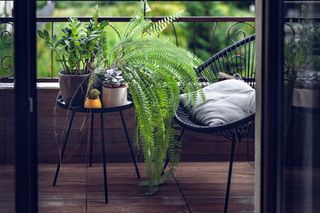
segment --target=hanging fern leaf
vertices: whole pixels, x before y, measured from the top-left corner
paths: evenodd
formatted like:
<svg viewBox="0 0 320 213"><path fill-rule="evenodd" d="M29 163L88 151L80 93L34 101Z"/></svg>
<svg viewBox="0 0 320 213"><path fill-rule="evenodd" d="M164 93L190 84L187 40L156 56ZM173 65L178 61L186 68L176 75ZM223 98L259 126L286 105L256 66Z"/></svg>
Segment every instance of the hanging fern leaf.
<svg viewBox="0 0 320 213"><path fill-rule="evenodd" d="M106 44L101 53L104 59L108 63L102 63L102 68L109 69L115 67L122 71L123 76L128 85L135 109L137 126L136 133L136 145L139 145L143 154L148 180L141 185L147 184L150 188L149 194L154 193L158 189L158 185L164 182L165 178L172 173L180 160L179 156L181 145L175 140L174 133L172 126L174 115L178 107L179 101L179 95L181 91L189 93L191 100L195 100L200 88L197 77L194 71L202 62L198 58L188 51L177 46L167 39L158 38L158 33L161 33L168 25L182 14L181 12L155 23L145 18L143 11L143 3L140 3L137 11L128 25L124 33L119 38L117 42L111 47ZM170 158L170 170L162 176L163 164L168 154ZM107 39L101 40L107 42Z"/></svg>

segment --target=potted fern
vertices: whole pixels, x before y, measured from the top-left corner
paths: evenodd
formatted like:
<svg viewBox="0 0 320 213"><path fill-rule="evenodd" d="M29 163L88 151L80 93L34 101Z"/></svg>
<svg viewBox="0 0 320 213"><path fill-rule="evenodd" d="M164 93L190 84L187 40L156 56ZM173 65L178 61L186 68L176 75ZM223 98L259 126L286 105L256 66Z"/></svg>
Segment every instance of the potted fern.
<svg viewBox="0 0 320 213"><path fill-rule="evenodd" d="M103 82L103 87L102 94L103 94L102 98L104 107L114 107L124 105L127 103L127 86L124 82L124 80L121 72L117 68L113 68L113 69L106 70L105 75Z"/></svg>
<svg viewBox="0 0 320 213"><path fill-rule="evenodd" d="M62 29L62 35L58 40L55 34L52 38L49 34L47 30L38 30L38 34L40 38L44 39L47 47L56 53L57 61L59 61L63 68L63 70L59 72L59 81L60 91L64 100L67 104L72 102L74 104L82 104L87 90L87 83L90 75L93 69L93 64L95 59L95 55L99 48L99 41L101 30L108 24L105 22L98 23L98 8L96 8L94 16L89 23L84 26L82 24L77 18L70 18L69 21L68 26Z"/></svg>
<svg viewBox="0 0 320 213"><path fill-rule="evenodd" d="M179 161L179 152L177 143L174 139L174 132L172 128L173 119L179 103L179 97L180 91L190 93L191 99L195 99L199 88L198 79L194 70L202 62L190 52L173 44L169 39L160 38L158 35L174 20L181 15L181 12L155 23L145 17L143 12L144 6L142 2L140 2L138 9L124 31L115 43L107 39L108 25L102 34L105 35L101 39L101 48L97 56L98 59L96 69L99 74L103 68L106 73L104 82L113 82L109 76L110 69L116 70L114 74L122 76L134 103L137 126L135 135L139 135L141 147L143 154L148 180L141 184L150 187L149 195L157 191L159 185L164 181L167 176L173 172L175 167ZM168 152L170 159L171 170L162 175L162 167Z"/></svg>

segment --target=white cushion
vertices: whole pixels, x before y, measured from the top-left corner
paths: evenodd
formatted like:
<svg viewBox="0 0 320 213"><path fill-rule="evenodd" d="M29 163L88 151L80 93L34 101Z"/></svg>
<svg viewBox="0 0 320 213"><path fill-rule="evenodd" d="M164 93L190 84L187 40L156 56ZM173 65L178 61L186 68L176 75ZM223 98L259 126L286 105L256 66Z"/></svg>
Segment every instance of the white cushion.
<svg viewBox="0 0 320 213"><path fill-rule="evenodd" d="M191 104L189 107L190 113L193 118L200 123L204 125L213 126L219 126L229 124L240 120L250 115L255 112L255 90L243 81L237 80L226 80L214 83L208 86L203 88L203 92L205 96L205 100L199 95L195 103ZM187 94L180 95L182 103L186 106L190 104L190 101Z"/></svg>

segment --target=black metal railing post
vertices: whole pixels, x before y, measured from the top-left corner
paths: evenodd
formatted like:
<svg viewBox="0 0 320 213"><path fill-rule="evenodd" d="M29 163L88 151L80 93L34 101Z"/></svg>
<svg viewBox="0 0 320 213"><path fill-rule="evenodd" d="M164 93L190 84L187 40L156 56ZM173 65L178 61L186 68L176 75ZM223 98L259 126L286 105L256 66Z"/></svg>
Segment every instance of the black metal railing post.
<svg viewBox="0 0 320 213"><path fill-rule="evenodd" d="M53 63L54 59L54 52L52 48L51 50L51 56L50 54L51 60L51 74L50 76L52 80L54 77L54 61ZM53 40L54 32L53 34L54 30L54 22L51 22L51 37Z"/></svg>

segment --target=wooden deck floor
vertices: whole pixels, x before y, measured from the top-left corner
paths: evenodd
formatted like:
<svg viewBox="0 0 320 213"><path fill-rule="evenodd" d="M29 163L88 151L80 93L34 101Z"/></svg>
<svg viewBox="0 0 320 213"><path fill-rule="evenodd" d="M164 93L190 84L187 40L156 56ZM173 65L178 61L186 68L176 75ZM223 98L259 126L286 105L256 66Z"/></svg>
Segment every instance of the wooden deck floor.
<svg viewBox="0 0 320 213"><path fill-rule="evenodd" d="M222 212L223 208L228 163L213 163L181 163L176 173L176 178L177 182L172 178L168 179L167 183L161 186L160 190L153 196L147 197L143 195L146 189L138 186L139 181L135 176L134 170L132 164L108 164L109 198L109 204L104 204L104 198L102 168L100 164L96 164L89 168L78 164L64 164L61 171L56 188L52 186L52 181L55 169L55 165L51 164L39 164L39 213L79 213L83 212L94 213L106 212L115 213L145 213L177 213L192 212L197 213L206 212L215 213ZM234 164L234 171L229 204L230 213L249 213L253 211L254 170L248 163L244 162ZM12 169L8 169L0 177L0 204L1 212L13 212L8 202L8 193L13 192L7 179L13 173ZM140 163L139 167L144 175L143 166ZM179 184L181 191L177 188ZM186 197L184 201L182 194ZM7 208L9 211L2 211ZM187 204L191 208L188 210Z"/></svg>

